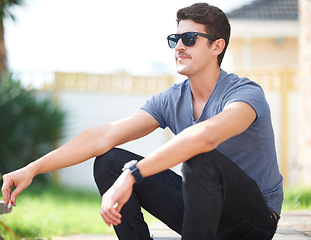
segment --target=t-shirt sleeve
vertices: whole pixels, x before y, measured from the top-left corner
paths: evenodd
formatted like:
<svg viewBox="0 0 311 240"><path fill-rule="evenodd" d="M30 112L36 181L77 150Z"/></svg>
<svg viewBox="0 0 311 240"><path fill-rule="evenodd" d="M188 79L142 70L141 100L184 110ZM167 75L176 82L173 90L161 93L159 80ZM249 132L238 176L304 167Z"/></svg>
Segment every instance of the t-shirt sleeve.
<svg viewBox="0 0 311 240"><path fill-rule="evenodd" d="M266 116L267 113L267 109L269 113L269 106L266 100L265 95L263 90L257 83L253 82L249 83L242 85L238 87L233 91L226 97L225 104L224 108L230 104L231 103L241 101L239 102L244 102L250 105L255 111L258 119L259 118Z"/></svg>
<svg viewBox="0 0 311 240"><path fill-rule="evenodd" d="M167 124L164 118L164 111L166 103L165 97L166 93L166 91L152 97L148 100L146 102L141 108L143 110L147 112L152 115L155 120L159 123L161 128L163 128L163 129L167 127Z"/></svg>

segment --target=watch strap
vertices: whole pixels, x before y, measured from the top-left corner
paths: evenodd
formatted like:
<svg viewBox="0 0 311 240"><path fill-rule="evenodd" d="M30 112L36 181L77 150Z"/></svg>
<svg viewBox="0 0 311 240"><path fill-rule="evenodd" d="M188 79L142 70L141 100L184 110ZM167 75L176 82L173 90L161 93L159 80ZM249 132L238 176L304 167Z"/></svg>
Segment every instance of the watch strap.
<svg viewBox="0 0 311 240"><path fill-rule="evenodd" d="M136 183L139 183L143 181L143 178L139 170L136 165L138 161L136 160L132 160L128 162L127 162L122 169L124 171L128 169L130 170L130 172L135 179Z"/></svg>
<svg viewBox="0 0 311 240"><path fill-rule="evenodd" d="M136 183L139 183L143 181L143 178L139 170L135 164L130 167L129 168L131 174L132 174L136 181Z"/></svg>

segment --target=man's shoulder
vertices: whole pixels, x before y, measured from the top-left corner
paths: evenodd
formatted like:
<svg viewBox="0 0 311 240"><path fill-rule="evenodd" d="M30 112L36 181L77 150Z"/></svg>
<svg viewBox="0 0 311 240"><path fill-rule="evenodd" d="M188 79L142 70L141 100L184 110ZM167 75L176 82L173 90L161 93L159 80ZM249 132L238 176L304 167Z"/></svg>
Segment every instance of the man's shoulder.
<svg viewBox="0 0 311 240"><path fill-rule="evenodd" d="M182 90L187 88L188 86L189 88L189 79L185 79L185 80L176 83L171 86L172 90Z"/></svg>
<svg viewBox="0 0 311 240"><path fill-rule="evenodd" d="M244 90L254 92L263 92L261 86L257 83L246 77L242 77L237 75L237 74L232 73L228 73L224 71L222 71L220 78L220 85L224 92L231 92L242 91Z"/></svg>
<svg viewBox="0 0 311 240"><path fill-rule="evenodd" d="M184 94L190 87L189 81L188 79L184 80L185 81L175 83L167 89L159 94L159 97L173 97L173 98L177 96L178 97Z"/></svg>
<svg viewBox="0 0 311 240"><path fill-rule="evenodd" d="M243 85L249 85L257 87L260 87L260 85L247 77L243 76L239 76L238 74L234 73L228 73L223 70L222 71L222 79L228 83L230 85L234 85L238 86Z"/></svg>

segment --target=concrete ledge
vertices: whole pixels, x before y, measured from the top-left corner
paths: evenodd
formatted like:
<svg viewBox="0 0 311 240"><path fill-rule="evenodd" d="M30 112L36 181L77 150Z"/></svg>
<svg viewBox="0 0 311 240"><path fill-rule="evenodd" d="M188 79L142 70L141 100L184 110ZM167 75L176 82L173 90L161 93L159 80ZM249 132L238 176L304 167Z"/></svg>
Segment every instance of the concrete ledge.
<svg viewBox="0 0 311 240"><path fill-rule="evenodd" d="M293 212L286 212L282 213L277 232L273 240L311 240L311 211L295 211ZM180 236L161 223L157 223L150 226L150 231L153 235L155 240L181 240ZM53 238L53 240L93 240L97 239L106 240L117 240L117 237L114 235L74 235L76 236L58 237Z"/></svg>
<svg viewBox="0 0 311 240"><path fill-rule="evenodd" d="M5 214L11 212L11 209L8 209L7 205L4 204L4 201L0 201L0 215L3 214Z"/></svg>

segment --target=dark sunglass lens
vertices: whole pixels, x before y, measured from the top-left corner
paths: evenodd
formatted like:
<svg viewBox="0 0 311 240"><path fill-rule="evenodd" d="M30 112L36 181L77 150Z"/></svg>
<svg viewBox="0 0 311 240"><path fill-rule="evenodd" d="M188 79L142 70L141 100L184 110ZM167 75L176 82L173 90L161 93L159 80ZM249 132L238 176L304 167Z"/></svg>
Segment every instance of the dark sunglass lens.
<svg viewBox="0 0 311 240"><path fill-rule="evenodd" d="M196 35L194 33L190 32L186 33L184 33L182 37L182 42L183 40L184 45L190 47L194 45L196 41Z"/></svg>
<svg viewBox="0 0 311 240"><path fill-rule="evenodd" d="M175 48L179 39L179 36L175 34L172 34L167 37L169 46L171 48Z"/></svg>

